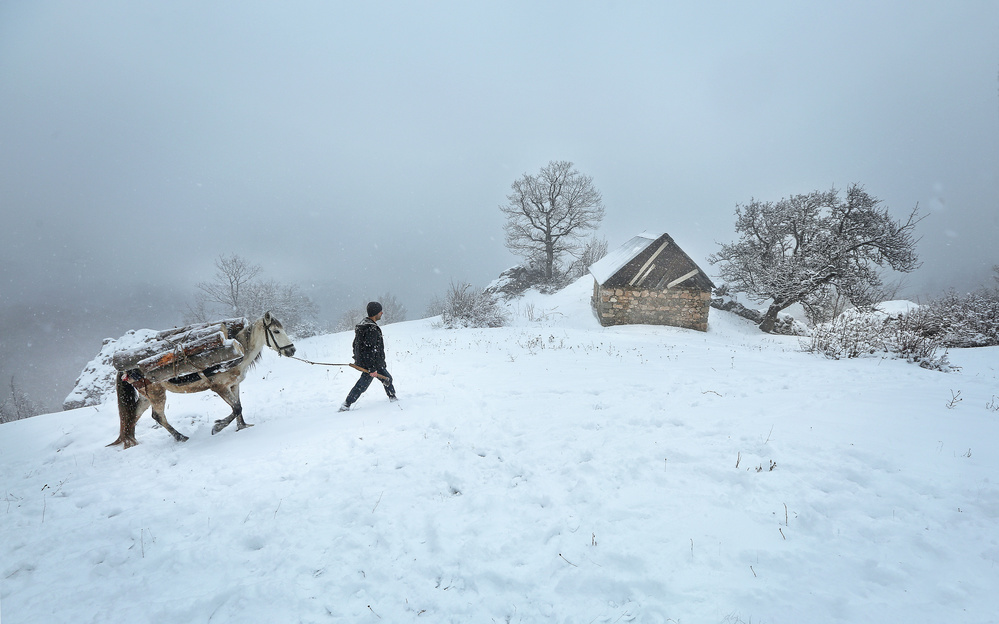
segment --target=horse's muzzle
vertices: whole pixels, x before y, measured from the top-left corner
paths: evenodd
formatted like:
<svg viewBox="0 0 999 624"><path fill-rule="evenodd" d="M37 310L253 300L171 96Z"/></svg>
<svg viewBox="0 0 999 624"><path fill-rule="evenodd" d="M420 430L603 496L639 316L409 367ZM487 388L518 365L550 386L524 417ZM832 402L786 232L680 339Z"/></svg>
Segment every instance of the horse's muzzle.
<svg viewBox="0 0 999 624"><path fill-rule="evenodd" d="M293 345L289 345L289 346L281 348L279 351L279 355L287 357L291 357L295 355L296 350Z"/></svg>

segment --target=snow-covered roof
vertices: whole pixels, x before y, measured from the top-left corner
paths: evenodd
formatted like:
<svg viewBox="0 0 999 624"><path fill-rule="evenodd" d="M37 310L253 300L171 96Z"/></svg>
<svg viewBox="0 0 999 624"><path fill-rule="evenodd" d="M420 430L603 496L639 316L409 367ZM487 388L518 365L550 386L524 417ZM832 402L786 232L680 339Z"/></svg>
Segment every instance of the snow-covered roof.
<svg viewBox="0 0 999 624"><path fill-rule="evenodd" d="M709 291L715 287L708 277L668 234L658 234L643 231L590 267L590 273L601 287L639 286L652 289L667 289L681 285Z"/></svg>
<svg viewBox="0 0 999 624"><path fill-rule="evenodd" d="M661 234L642 232L617 249L609 253L600 260L590 266L589 272L599 284L603 284L629 261L642 252L657 239L661 237Z"/></svg>

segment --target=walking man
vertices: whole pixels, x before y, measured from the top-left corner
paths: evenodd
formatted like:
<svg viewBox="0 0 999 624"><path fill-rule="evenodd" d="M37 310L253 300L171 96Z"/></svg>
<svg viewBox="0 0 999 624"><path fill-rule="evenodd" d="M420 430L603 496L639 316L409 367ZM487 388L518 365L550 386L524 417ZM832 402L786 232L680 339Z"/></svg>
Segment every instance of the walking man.
<svg viewBox="0 0 999 624"><path fill-rule="evenodd" d="M341 412L349 410L351 405L356 402L362 393L366 391L373 379L378 378L382 383L391 402L397 400L391 376L386 368L386 358L384 344L381 330L377 323L381 318L383 313L381 304L377 302L369 302L366 309L367 317L355 326L355 338L353 342L353 355L355 364L366 371L361 373L360 377L339 409Z"/></svg>

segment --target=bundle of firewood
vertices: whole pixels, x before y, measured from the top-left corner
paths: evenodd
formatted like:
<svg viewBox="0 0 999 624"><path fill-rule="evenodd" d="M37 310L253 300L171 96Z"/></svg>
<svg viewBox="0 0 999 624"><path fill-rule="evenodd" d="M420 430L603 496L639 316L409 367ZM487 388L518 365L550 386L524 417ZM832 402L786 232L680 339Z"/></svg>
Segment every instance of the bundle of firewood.
<svg viewBox="0 0 999 624"><path fill-rule="evenodd" d="M235 367L244 357L243 346L234 338L249 322L244 318L234 318L221 321L195 324L159 332L147 343L134 348L118 351L112 357L112 362L116 370L125 372L129 382L154 383L196 373L209 372L213 374Z"/></svg>

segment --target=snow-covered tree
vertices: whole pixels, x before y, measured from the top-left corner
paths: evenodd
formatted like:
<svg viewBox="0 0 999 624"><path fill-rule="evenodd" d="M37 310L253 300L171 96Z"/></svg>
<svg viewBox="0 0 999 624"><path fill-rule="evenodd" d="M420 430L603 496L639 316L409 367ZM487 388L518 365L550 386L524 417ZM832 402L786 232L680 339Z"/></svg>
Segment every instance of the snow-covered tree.
<svg viewBox="0 0 999 624"><path fill-rule="evenodd" d="M601 193L593 186L592 179L573 168L573 163L565 161L552 161L535 175L526 174L511 184L512 192L507 198L509 203L499 206L507 220L505 227L507 247L514 253L529 259L540 258L546 280L551 281L558 277L560 265L564 267L566 255L578 257L585 244L582 237L598 227L604 216Z"/></svg>
<svg viewBox="0 0 999 624"><path fill-rule="evenodd" d="M708 258L712 264L720 264L720 275L735 290L745 293L758 302L771 301L760 325L762 332L771 332L779 312L796 303L811 305L829 297L832 289L858 307L876 303L883 286L881 271L886 267L906 273L919 267L913 232L921 217L916 206L904 221L895 220L880 201L855 184L849 187L844 198L835 190L798 195L775 202L752 201L736 208L736 231L741 235L737 242L721 245L721 250Z"/></svg>

